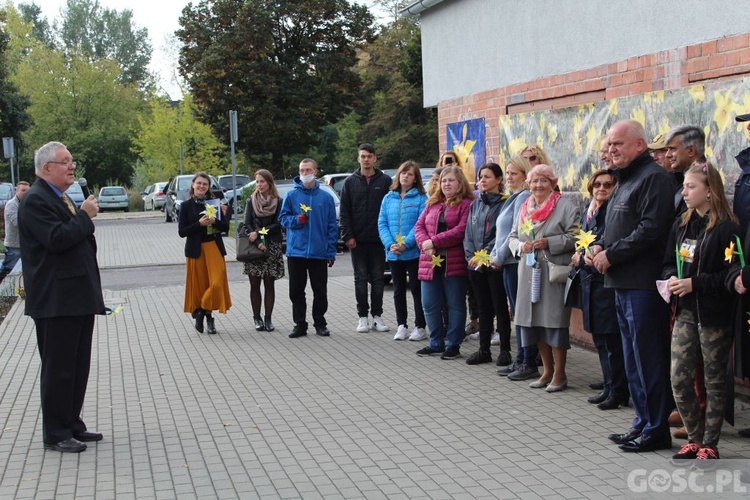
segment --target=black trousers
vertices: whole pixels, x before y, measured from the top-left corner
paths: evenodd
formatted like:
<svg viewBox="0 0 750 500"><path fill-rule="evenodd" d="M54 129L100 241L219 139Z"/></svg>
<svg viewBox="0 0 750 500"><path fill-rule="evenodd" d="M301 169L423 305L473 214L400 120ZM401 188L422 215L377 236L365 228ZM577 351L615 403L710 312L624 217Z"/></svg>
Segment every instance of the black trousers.
<svg viewBox="0 0 750 500"><path fill-rule="evenodd" d="M328 264L327 260L287 257L289 284L289 296L292 303L292 310L293 320L296 325L307 327L306 314L306 292L307 280L309 275L313 296L312 313L314 327L325 327L327 323L324 316L328 309L327 288L327 280L328 276L327 269Z"/></svg>
<svg viewBox="0 0 750 500"><path fill-rule="evenodd" d="M394 305L396 310L397 324L407 326L407 319L408 315L406 294L407 280L408 273L408 285L412 295L415 314L415 326L419 328L426 328L426 322L422 306L421 297L421 283L418 278L418 273L419 259L404 261L389 261L393 283L393 291Z"/></svg>
<svg viewBox="0 0 750 500"><path fill-rule="evenodd" d="M41 375L40 382L43 423L43 439L45 444L54 444L84 432L87 428L80 416L85 396L89 376L94 319L93 315L35 319L38 347L41 359Z"/></svg>
<svg viewBox="0 0 750 500"><path fill-rule="evenodd" d="M356 248L351 250L351 258L353 267L355 284L355 294L358 317L368 317L368 283L371 285L369 311L373 316L382 316L383 310L384 280L385 254L383 244L379 243L358 243Z"/></svg>
<svg viewBox="0 0 750 500"><path fill-rule="evenodd" d="M502 271L489 271L479 272L469 270L469 278L478 306L479 320L480 350L490 350L491 339L494 332L494 321L497 316L497 330L500 335L500 350L510 352L510 316L507 297L504 286Z"/></svg>

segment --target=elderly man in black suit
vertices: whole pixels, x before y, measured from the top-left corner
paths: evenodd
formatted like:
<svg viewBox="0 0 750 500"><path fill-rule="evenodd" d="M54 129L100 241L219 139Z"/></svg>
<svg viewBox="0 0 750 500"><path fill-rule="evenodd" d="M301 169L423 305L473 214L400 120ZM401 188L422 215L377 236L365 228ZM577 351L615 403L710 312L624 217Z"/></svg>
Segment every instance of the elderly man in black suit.
<svg viewBox="0 0 750 500"><path fill-rule="evenodd" d="M92 195L84 201L79 211L64 192L74 183L75 162L64 144L50 141L35 152L35 173L38 178L23 198L18 214L20 243L26 294L25 313L34 319L41 362L41 402L43 418L43 439L45 448L62 452L80 452L86 449L86 441L100 441L103 434L88 431L80 416L86 391L90 365L94 315L105 313L96 253L93 218L98 214L98 203Z"/></svg>

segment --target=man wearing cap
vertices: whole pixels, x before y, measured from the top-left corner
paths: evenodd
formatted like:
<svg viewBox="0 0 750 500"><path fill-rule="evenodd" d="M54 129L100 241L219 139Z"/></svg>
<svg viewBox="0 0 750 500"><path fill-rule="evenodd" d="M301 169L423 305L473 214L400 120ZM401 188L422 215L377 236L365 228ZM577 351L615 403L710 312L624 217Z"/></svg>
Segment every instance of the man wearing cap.
<svg viewBox="0 0 750 500"><path fill-rule="evenodd" d="M742 172L738 178L735 184L733 206L733 211L739 220L740 226L743 231L747 231L750 223L750 146L740 152L735 158ZM736 122L750 122L750 114L736 115ZM748 131L750 131L750 123L748 123Z"/></svg>
<svg viewBox="0 0 750 500"><path fill-rule="evenodd" d="M682 125L669 130L664 139L667 145L666 159L670 165L676 188L674 199L675 212L678 217L688 209L682 195L684 174L695 161L705 162L705 134L699 127L691 125Z"/></svg>
<svg viewBox="0 0 750 500"><path fill-rule="evenodd" d="M648 150L650 151L654 161L656 163L669 173L671 169L670 165L666 158L667 148L664 138L664 134L658 134L654 138L652 143L648 144Z"/></svg>

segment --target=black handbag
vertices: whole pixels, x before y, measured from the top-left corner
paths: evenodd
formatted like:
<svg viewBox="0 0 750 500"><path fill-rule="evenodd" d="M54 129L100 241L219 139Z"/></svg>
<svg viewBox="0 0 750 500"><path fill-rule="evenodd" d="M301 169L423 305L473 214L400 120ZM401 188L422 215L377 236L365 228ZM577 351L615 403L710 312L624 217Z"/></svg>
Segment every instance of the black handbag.
<svg viewBox="0 0 750 500"><path fill-rule="evenodd" d="M238 229L239 235L236 253L236 259L240 262L250 262L261 259L266 258L266 251L259 249L255 243L249 241L244 224L241 224Z"/></svg>
<svg viewBox="0 0 750 500"><path fill-rule="evenodd" d="M581 309L582 308L581 293L581 280L578 268L574 268L567 277L564 295L564 306Z"/></svg>

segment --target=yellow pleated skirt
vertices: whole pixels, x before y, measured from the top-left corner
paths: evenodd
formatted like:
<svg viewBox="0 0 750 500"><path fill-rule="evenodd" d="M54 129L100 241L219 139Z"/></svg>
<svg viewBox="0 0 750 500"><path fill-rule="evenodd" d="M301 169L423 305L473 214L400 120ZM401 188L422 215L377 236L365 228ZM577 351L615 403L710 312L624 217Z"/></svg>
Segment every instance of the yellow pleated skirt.
<svg viewBox="0 0 750 500"><path fill-rule="evenodd" d="M201 256L197 258L187 258L186 269L186 281L184 307L184 312L193 313L196 309L201 308L209 312L217 310L224 315L232 305L229 289L225 260L214 241L201 243Z"/></svg>

